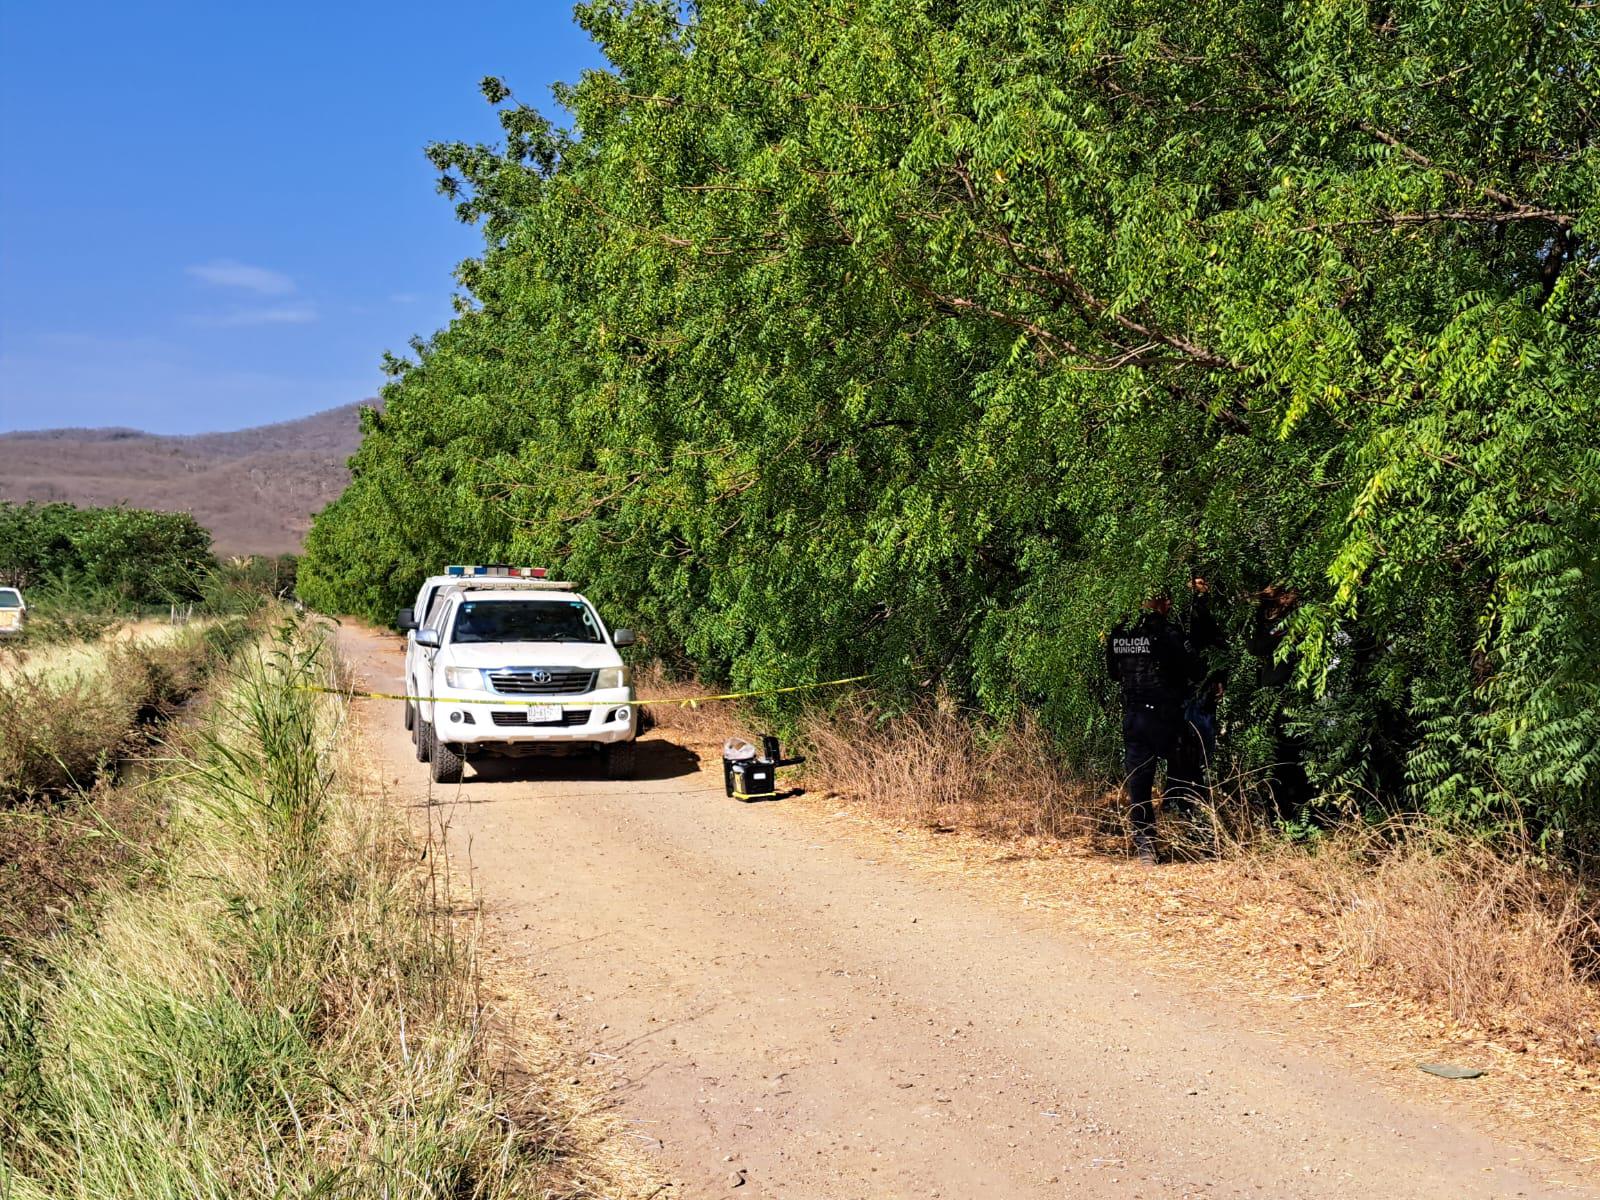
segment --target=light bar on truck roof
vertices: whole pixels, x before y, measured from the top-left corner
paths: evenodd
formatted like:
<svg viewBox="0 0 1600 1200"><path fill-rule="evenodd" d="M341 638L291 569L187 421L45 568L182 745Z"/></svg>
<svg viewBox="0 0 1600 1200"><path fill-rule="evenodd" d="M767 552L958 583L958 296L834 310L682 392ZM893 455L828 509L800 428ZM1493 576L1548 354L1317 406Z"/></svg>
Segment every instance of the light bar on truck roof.
<svg viewBox="0 0 1600 1200"><path fill-rule="evenodd" d="M509 590L538 592L547 591L575 591L575 583L537 578L491 576L464 576L450 581L443 586L449 588L478 591L493 590Z"/></svg>
<svg viewBox="0 0 1600 1200"><path fill-rule="evenodd" d="M517 567L501 564L489 565L451 565L446 568L446 575L453 577L463 577L520 578L543 579L548 576L548 569L543 567Z"/></svg>

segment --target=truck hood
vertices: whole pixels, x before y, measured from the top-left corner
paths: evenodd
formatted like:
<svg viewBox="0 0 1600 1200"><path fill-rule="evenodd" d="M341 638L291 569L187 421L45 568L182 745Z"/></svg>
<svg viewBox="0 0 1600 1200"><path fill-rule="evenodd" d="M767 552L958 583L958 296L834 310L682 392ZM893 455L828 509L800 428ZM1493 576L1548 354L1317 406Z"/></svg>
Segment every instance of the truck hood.
<svg viewBox="0 0 1600 1200"><path fill-rule="evenodd" d="M591 669L622 666L621 657L613 647L605 644L530 642L498 642L492 643L452 645L441 651L439 663L454 666L476 668L530 667L534 666Z"/></svg>

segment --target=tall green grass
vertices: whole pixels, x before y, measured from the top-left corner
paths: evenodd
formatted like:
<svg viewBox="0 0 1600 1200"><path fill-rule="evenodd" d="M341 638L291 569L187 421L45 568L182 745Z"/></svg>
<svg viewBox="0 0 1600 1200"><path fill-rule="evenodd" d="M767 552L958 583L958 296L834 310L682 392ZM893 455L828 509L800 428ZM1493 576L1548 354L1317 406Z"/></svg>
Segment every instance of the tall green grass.
<svg viewBox="0 0 1600 1200"><path fill-rule="evenodd" d="M92 932L38 948L35 962L8 964L0 988L0 1196L18 1198L451 1197L573 1194L549 1167L560 1149L547 1127L509 1115L524 1108L491 1090L469 953L390 812L342 785L338 757L342 701L306 688L331 684L334 671L324 644L301 627L286 626L242 667L188 753L167 775L173 814L164 883L108 902Z"/></svg>

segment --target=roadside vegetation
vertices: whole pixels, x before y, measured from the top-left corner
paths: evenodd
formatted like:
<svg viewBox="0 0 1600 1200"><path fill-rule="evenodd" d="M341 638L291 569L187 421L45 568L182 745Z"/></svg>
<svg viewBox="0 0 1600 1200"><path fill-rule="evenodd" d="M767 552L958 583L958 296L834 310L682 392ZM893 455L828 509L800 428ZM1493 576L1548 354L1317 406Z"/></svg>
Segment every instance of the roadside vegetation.
<svg viewBox="0 0 1600 1200"><path fill-rule="evenodd" d="M0 584L20 589L28 608L25 630L0 639L0 804L87 790L203 684L210 673L249 635L249 616L293 587L293 558L216 560L209 551L210 535L188 515L129 509L0 503Z"/></svg>
<svg viewBox="0 0 1600 1200"><path fill-rule="evenodd" d="M308 688L337 685L335 666L319 632L286 624L243 659L206 713L139 789L140 804L163 815L147 825L136 879L113 881L78 923L6 946L0 987L0 1190L13 1197L441 1196L592 1196L589 1162L565 1158L585 1128L583 1114L557 1108L534 1075L512 1083L479 1005L470 924L457 913L447 873L434 854L419 856L393 809L354 782L344 765L344 700Z"/></svg>
<svg viewBox="0 0 1600 1200"><path fill-rule="evenodd" d="M873 672L885 708L941 687L981 719L1030 717L1081 774L1116 770L1117 710L1101 666L1101 636L1158 588L1186 606L1192 576L1204 576L1226 636L1228 753L1252 776L1292 746L1335 816L1421 811L1478 827L1525 827L1557 854L1592 845L1600 818L1599 590L1600 328L1598 8L1407 2L1385 13L1234 2L1159 8L1128 0L1070 4L720 0L683 9L663 2L578 6L611 63L560 92L576 124L561 132L494 78L483 89L502 116L504 145L439 144L430 151L461 217L483 229L484 252L461 267L462 314L393 367L383 412L368 412L352 485L313 525L300 591L313 606L389 620L415 581L446 561L528 561L556 566L669 660L745 688ZM1247 643L1267 587L1292 596L1279 649L1254 654Z"/></svg>
<svg viewBox="0 0 1600 1200"><path fill-rule="evenodd" d="M195 693L247 636L247 618L233 615L184 624L123 628L91 642L56 643L37 654L0 654L0 803L70 793L90 787L107 769L114 768L157 724Z"/></svg>
<svg viewBox="0 0 1600 1200"><path fill-rule="evenodd" d="M557 91L575 126L558 130L499 78L482 83L506 135L499 146L446 142L429 151L460 218L482 229L483 253L461 266L459 316L391 366L383 412L367 412L352 485L312 526L299 593L316 607L389 620L416 581L448 560L541 562L574 579L673 670L743 690L872 672L869 691L819 716L804 692L774 699L760 714L811 742L813 778L890 813L1006 837L1115 839L1120 714L1101 659L1105 632L1163 590L1186 621L1201 578L1223 635L1213 668L1226 679L1213 816L1185 834L1189 849L1324 911L1349 970L1489 1020L1498 1009L1592 1046L1600 808L1600 363L1599 8L1407 1L1383 8L1094 0L1082 4L707 0L594 1L578 8L610 64ZM1310 785L1286 802L1283 777L1302 767Z"/></svg>

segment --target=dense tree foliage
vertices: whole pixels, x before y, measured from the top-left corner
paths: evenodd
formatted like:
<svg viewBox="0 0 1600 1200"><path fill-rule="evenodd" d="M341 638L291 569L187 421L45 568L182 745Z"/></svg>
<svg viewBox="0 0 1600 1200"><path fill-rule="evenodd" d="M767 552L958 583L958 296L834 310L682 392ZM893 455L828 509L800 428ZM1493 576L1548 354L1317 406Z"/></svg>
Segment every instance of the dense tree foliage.
<svg viewBox="0 0 1600 1200"><path fill-rule="evenodd" d="M198 598L203 581L215 564L210 551L211 535L188 514L159 512L121 507L79 508L64 502L40 505L0 502L0 583L26 589L46 584L115 604L142 605Z"/></svg>
<svg viewBox="0 0 1600 1200"><path fill-rule="evenodd" d="M742 685L782 684L873 668L890 694L938 683L992 714L1035 708L1073 756L1103 762L1113 737L1097 639L1144 595L1203 573L1232 632L1248 628L1257 590L1274 583L1299 592L1282 651L1295 664L1290 697L1253 687L1260 666L1239 650L1225 713L1242 757L1265 756L1275 708L1287 704L1324 790L1351 798L1378 791L1478 819L1534 814L1553 829L1595 816L1600 765L1600 424L1596 329L1600 313L1600 11L1571 0L1194 0L703 0L598 0L578 10L612 64L559 93L577 128L561 133L490 78L506 144L433 146L445 189L486 238L482 256L463 265L457 319L401 361L355 461L355 483L314 525L300 587L314 604L386 616L441 561L499 558L557 563L669 654Z"/></svg>

